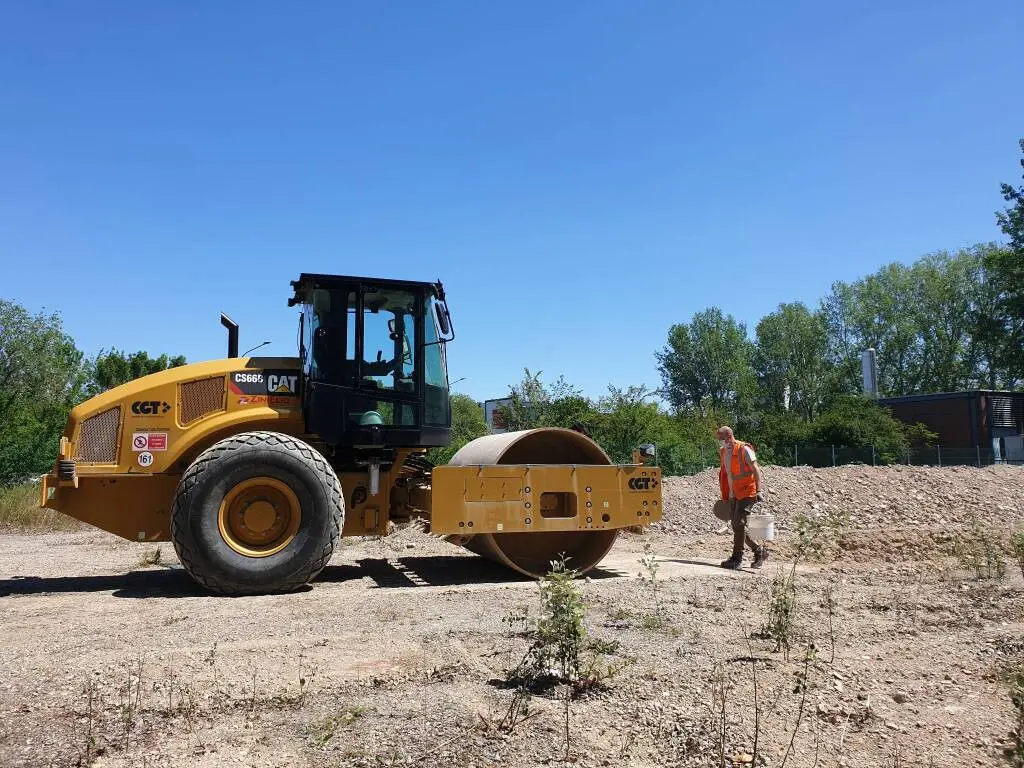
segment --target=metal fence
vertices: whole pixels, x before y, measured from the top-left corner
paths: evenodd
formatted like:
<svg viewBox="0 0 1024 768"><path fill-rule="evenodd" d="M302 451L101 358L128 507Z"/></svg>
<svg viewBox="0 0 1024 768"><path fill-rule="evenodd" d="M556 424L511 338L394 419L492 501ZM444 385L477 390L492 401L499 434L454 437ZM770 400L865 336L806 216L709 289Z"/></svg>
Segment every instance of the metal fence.
<svg viewBox="0 0 1024 768"><path fill-rule="evenodd" d="M827 445L802 444L789 446L777 446L773 449L758 451L760 463L767 466L807 466L819 468L852 465L882 466L896 464L916 466L973 466L978 467L1000 464L1024 465L1024 461L1007 459L1004 455L997 458L990 447L940 444L932 446L911 448L896 455L893 451L877 451L874 446L858 447ZM682 475L695 474L708 468L718 468L718 455L716 451L708 451L701 448L700 463L677 465L668 474Z"/></svg>
<svg viewBox="0 0 1024 768"><path fill-rule="evenodd" d="M997 462L994 453L979 446L949 445L938 444L934 446L911 448L903 452L879 451L874 446L856 447L829 445L795 445L791 447L781 446L774 451L773 463L780 466L804 466L821 467L860 464L875 466L893 464L924 466L974 466L978 467L1000 463L1006 463L1005 459Z"/></svg>

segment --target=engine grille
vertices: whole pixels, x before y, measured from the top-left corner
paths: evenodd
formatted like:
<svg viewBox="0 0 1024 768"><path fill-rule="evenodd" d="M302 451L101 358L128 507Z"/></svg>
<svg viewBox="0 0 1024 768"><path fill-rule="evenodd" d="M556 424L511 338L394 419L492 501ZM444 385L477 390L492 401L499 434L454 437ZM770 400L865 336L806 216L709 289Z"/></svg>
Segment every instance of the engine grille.
<svg viewBox="0 0 1024 768"><path fill-rule="evenodd" d="M120 420L120 405L86 419L81 425L78 439L76 460L82 463L103 464L115 464L117 460L118 436Z"/></svg>
<svg viewBox="0 0 1024 768"><path fill-rule="evenodd" d="M212 413L223 411L225 407L225 399L224 378L220 376L183 383L179 387L179 422L184 426L189 424Z"/></svg>

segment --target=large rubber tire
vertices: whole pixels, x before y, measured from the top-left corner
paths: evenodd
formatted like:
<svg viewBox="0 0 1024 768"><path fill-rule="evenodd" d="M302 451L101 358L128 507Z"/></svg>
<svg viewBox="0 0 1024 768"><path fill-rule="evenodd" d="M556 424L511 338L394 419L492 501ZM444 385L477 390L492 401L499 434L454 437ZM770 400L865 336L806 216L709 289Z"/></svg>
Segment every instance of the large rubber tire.
<svg viewBox="0 0 1024 768"><path fill-rule="evenodd" d="M305 442L284 434L264 430L238 434L220 441L201 453L181 477L172 508L170 531L174 547L183 566L193 579L211 591L232 595L250 595L293 591L316 577L332 556L344 523L344 495L337 475L321 454ZM264 556L246 556L230 546L221 531L221 508L229 494L241 484L256 482L253 478L270 478L286 487L298 502L301 510L297 528L280 551Z"/></svg>

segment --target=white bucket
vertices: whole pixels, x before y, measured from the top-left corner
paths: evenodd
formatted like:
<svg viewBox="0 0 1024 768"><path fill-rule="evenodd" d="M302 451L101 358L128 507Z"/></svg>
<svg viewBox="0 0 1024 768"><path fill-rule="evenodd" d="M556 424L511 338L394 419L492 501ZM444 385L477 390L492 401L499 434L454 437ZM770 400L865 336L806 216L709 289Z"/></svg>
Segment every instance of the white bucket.
<svg viewBox="0 0 1024 768"><path fill-rule="evenodd" d="M748 515L746 527L746 534L756 540L774 540L775 528L774 530L775 520L774 515L767 513L758 513Z"/></svg>

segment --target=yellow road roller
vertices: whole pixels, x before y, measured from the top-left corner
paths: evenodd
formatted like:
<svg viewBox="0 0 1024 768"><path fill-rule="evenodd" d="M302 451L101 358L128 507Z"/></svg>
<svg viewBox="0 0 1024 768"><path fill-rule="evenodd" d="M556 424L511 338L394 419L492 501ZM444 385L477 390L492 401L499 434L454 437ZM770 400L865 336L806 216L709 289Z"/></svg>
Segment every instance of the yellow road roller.
<svg viewBox="0 0 1024 768"><path fill-rule="evenodd" d="M293 282L289 306L298 308L297 357L238 357L238 325L222 314L228 333L228 357L165 370L114 388L78 405L70 414L53 468L41 483L41 505L132 541L171 541L186 572L212 592L237 595L292 591L314 579L330 559L340 536L386 535L390 523L422 518L429 532L533 578L542 577L560 556L581 575L598 565L624 528L650 525L662 516L661 473L647 461L653 451L638 446L628 464L615 464L598 444L577 431L549 428L489 434L461 447L447 465L435 466L427 459L428 448L450 445L451 422L446 351L455 334L442 283L303 273Z"/></svg>

